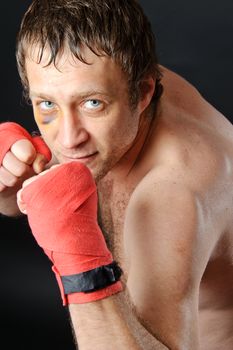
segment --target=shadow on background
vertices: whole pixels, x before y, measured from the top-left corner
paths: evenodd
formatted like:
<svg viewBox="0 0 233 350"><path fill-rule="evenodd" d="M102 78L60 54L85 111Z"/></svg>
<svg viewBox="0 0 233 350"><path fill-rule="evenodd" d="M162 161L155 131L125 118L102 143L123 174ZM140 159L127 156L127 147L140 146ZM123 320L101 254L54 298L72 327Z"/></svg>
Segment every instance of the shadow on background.
<svg viewBox="0 0 233 350"><path fill-rule="evenodd" d="M141 2L152 23L156 35L160 62L183 76L197 87L204 97L226 116L231 121L233 120L232 91L233 71L232 67L233 57L233 24L232 20L233 6L232 0L224 0L220 2L208 0L198 0L191 2L177 0L171 1L166 0L154 1L148 0ZM0 301L1 323L1 342L7 341L7 349L18 347L24 350L31 349L74 349L67 310L62 307L60 295L53 273L50 268L51 264L35 242L28 227L26 218L11 219L7 218L0 218L1 239L1 252L0 256L1 276ZM30 1L15 2L14 6L10 1L0 3L0 12L2 17L0 22L1 44L1 104L0 123L7 120L18 122L30 131L37 130L33 119L31 107L26 105L22 98L22 91L16 68L14 53L15 49L15 40L22 14L30 3Z"/></svg>

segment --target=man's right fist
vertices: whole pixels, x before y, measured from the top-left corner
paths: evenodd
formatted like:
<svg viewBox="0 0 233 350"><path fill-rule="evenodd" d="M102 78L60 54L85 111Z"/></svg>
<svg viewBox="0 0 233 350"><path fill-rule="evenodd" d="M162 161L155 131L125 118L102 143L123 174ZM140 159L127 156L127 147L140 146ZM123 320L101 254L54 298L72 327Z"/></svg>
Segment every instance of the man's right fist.
<svg viewBox="0 0 233 350"><path fill-rule="evenodd" d="M22 178L26 178L32 176L33 172L38 174L44 170L45 166L51 159L51 152L41 137L37 136L33 137L22 127L16 123L8 122L0 124L0 193L9 187L15 187L20 183Z"/></svg>

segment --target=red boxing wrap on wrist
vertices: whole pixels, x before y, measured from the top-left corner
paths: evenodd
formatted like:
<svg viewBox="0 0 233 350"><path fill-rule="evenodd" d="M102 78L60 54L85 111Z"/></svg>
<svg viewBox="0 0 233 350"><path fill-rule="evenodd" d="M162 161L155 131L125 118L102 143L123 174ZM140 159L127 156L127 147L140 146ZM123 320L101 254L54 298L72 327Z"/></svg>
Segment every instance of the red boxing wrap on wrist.
<svg viewBox="0 0 233 350"><path fill-rule="evenodd" d="M77 274L91 270L101 266L110 264L113 260L112 255L108 249L104 238L97 221L97 192L94 180L88 168L81 163L77 162L71 162L59 166L40 176L33 182L24 188L21 194L21 199L26 205L26 209L30 226L36 240L54 264L53 268L59 285L64 305L72 303L83 303L105 298L122 290L122 286L120 281L102 289L88 293L79 292L65 295L60 277Z"/></svg>
<svg viewBox="0 0 233 350"><path fill-rule="evenodd" d="M3 159L8 151L10 151L11 148L14 143L20 140L25 139L29 140L33 145L38 153L40 153L44 155L48 161L50 161L52 156L50 151L49 149L41 137L39 136L32 137L23 127L16 123L12 122L7 122L0 124L0 146L1 144L0 151L0 166L2 163Z"/></svg>

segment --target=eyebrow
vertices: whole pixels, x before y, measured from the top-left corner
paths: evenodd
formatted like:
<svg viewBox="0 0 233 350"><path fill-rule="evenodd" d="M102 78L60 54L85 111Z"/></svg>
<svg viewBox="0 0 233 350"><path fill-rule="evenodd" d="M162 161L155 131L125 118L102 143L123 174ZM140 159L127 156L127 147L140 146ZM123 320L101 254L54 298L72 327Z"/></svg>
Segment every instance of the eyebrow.
<svg viewBox="0 0 233 350"><path fill-rule="evenodd" d="M100 95L110 97L112 97L113 93L107 93L103 91L97 90L89 90L87 91L81 92L77 94L73 94L72 97L73 98L84 99L94 95ZM29 93L29 97L32 98L32 97L36 98L40 98L44 100L54 100L54 98L52 95L45 93L41 93L34 91L30 91Z"/></svg>

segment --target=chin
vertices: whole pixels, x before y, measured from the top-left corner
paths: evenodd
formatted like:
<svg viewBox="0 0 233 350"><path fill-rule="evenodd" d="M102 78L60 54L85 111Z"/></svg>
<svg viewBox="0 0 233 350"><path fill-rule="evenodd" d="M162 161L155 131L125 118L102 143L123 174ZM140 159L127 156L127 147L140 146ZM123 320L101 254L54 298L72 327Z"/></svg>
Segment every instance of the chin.
<svg viewBox="0 0 233 350"><path fill-rule="evenodd" d="M106 176L110 170L114 167L118 160L117 161L116 157L112 156L110 158L104 160L100 158L102 157L97 156L97 157L90 161L75 160L75 161L79 161L87 166L91 173L96 183L98 182ZM74 159L67 158L60 155L57 155L56 160L57 158L57 163L62 164L72 161L74 161Z"/></svg>
<svg viewBox="0 0 233 350"><path fill-rule="evenodd" d="M105 177L114 166L115 162L114 163L112 159L111 163L110 161L103 162L101 166L99 164L95 167L90 166L89 169L90 170L95 181L97 183Z"/></svg>

